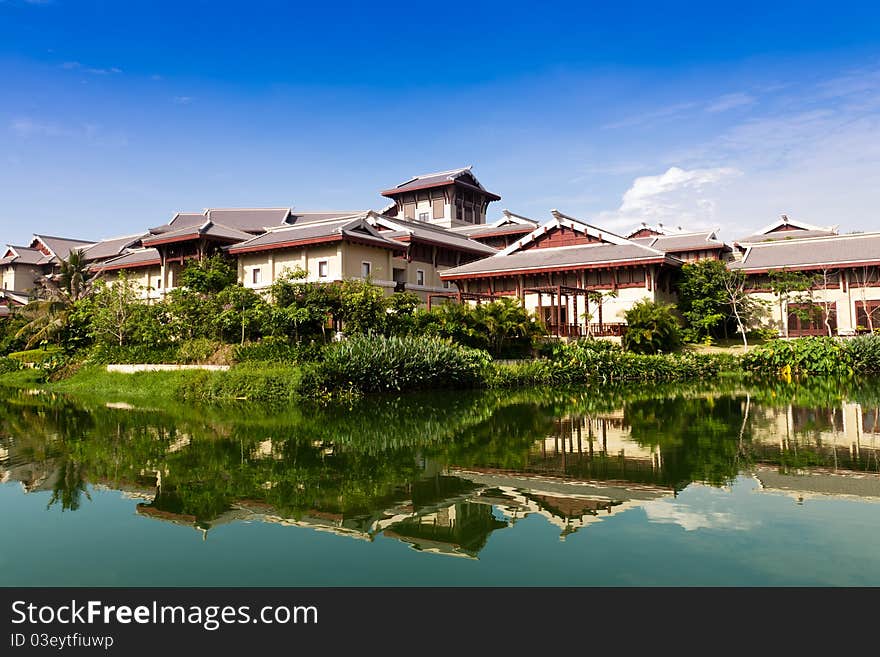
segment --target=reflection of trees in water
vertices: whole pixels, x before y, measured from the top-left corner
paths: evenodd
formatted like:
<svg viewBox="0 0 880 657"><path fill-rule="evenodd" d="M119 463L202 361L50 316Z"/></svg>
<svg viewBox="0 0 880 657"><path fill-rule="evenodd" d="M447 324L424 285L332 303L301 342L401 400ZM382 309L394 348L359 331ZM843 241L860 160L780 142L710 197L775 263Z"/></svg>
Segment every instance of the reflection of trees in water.
<svg viewBox="0 0 880 657"><path fill-rule="evenodd" d="M18 478L42 476L53 491L50 503L73 510L80 506L88 482L140 493L153 500L146 506L169 517L193 517L207 524L242 503L293 519L320 513L333 518L368 518L385 508L417 499L443 466L556 475L570 478L656 484L679 490L694 480L724 485L755 461L799 466L826 462L821 448L798 445L797 455L766 448L753 440L756 431L773 429L756 409L791 404L830 409L848 394L880 404L875 386L843 387L822 381L813 388L775 383L749 388L748 398L739 384L725 384L712 390L695 385L495 391L369 398L349 407L199 408L176 407L139 411L84 404L58 396L13 394L0 409L0 444L10 452L6 465ZM662 467L623 459L598 449L586 438L572 432L611 415L632 441L662 453ZM548 454L535 447L554 434L561 436L562 453Z"/></svg>

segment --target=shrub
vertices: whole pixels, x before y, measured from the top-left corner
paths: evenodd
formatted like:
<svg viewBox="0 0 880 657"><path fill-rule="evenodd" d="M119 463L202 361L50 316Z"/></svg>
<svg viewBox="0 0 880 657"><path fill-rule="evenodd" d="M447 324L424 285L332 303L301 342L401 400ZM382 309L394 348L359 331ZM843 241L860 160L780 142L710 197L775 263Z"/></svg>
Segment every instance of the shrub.
<svg viewBox="0 0 880 657"><path fill-rule="evenodd" d="M176 351L176 360L180 363L196 363L208 361L223 345L219 342L204 338L195 338L197 339L185 340L179 344Z"/></svg>
<svg viewBox="0 0 880 657"><path fill-rule="evenodd" d="M848 340L843 345L851 360L851 366L855 372L864 373L876 373L880 372L880 335L875 334L859 336Z"/></svg>
<svg viewBox="0 0 880 657"><path fill-rule="evenodd" d="M236 362L298 363L320 359L322 345L314 342L308 343L298 343L276 338L268 337L258 342L237 346L233 349L233 357Z"/></svg>
<svg viewBox="0 0 880 657"><path fill-rule="evenodd" d="M662 304L646 300L642 300L634 304L632 308L624 313L627 324L627 329L622 338L622 342L625 349L634 353L649 354L674 351L681 343L679 318L674 314L674 306L670 304Z"/></svg>
<svg viewBox="0 0 880 657"><path fill-rule="evenodd" d="M486 352L457 345L448 340L430 337L413 337L356 336L341 342L333 343L325 349L323 361L314 370L313 386L319 389L336 390L351 388L364 392L397 391L424 389L473 387L484 382L490 358Z"/></svg>
<svg viewBox="0 0 880 657"><path fill-rule="evenodd" d="M24 351L15 352L8 354L8 358L18 361L20 363L27 363L39 366L48 361L52 360L61 353L61 349L57 347L46 347L48 348L35 349Z"/></svg>
<svg viewBox="0 0 880 657"><path fill-rule="evenodd" d="M0 357L0 374L4 374L17 371L24 369L24 365L18 360L7 357Z"/></svg>
<svg viewBox="0 0 880 657"><path fill-rule="evenodd" d="M743 365L749 370L768 373L841 375L853 372L853 357L843 341L835 338L823 337L808 337L791 340L776 340L757 347L743 356ZM863 350L867 354L868 346Z"/></svg>

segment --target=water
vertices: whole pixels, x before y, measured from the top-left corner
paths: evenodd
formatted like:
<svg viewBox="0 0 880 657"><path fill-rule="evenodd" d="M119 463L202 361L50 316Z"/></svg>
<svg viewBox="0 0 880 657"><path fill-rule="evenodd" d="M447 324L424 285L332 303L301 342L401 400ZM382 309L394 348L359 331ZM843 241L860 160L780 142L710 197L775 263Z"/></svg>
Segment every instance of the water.
<svg viewBox="0 0 880 657"><path fill-rule="evenodd" d="M452 393L366 400L353 406L322 408L138 408L117 400L75 400L46 394L5 391L0 424L0 586L192 586L421 585L880 585L880 383L851 386L820 380L807 387L780 384L586 390L582 389Z"/></svg>

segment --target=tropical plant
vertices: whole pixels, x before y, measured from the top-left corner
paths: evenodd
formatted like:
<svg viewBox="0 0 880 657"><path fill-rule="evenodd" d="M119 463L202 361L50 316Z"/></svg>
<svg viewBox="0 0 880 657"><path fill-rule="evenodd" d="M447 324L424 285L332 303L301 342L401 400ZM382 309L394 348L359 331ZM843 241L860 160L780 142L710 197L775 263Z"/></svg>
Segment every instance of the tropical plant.
<svg viewBox="0 0 880 657"><path fill-rule="evenodd" d="M202 294L218 293L226 288L235 284L238 278L236 268L232 262L220 255L216 255L200 260L189 260L180 275L180 286Z"/></svg>
<svg viewBox="0 0 880 657"><path fill-rule="evenodd" d="M19 330L16 336L26 338L26 347L30 348L42 342L60 342L69 326L71 310L76 303L91 296L102 274L90 272L81 249L76 249L71 251L66 259L61 259L59 273L37 278L38 298L22 308L20 312L26 322Z"/></svg>
<svg viewBox="0 0 880 657"><path fill-rule="evenodd" d="M658 303L648 300L640 300L624 313L627 325L627 329L623 336L622 341L624 348L635 353L648 354L673 351L680 345L680 322L674 311L674 305Z"/></svg>
<svg viewBox="0 0 880 657"><path fill-rule="evenodd" d="M678 282L678 308L687 325L685 332L689 340L698 340L708 337L718 337L726 332L726 324L731 311L727 290L726 279L731 272L723 262L716 260L702 260L683 265Z"/></svg>

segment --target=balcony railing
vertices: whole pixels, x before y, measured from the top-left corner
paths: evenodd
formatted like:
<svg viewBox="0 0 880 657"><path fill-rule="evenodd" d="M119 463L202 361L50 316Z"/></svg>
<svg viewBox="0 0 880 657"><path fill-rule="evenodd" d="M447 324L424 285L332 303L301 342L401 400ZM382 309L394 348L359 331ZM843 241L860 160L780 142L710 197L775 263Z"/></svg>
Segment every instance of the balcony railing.
<svg viewBox="0 0 880 657"><path fill-rule="evenodd" d="M621 337L626 331L627 324L623 323L605 323L599 324L589 324L589 332L585 325L575 324L547 324L547 330L550 335L573 338L590 336L595 337Z"/></svg>

